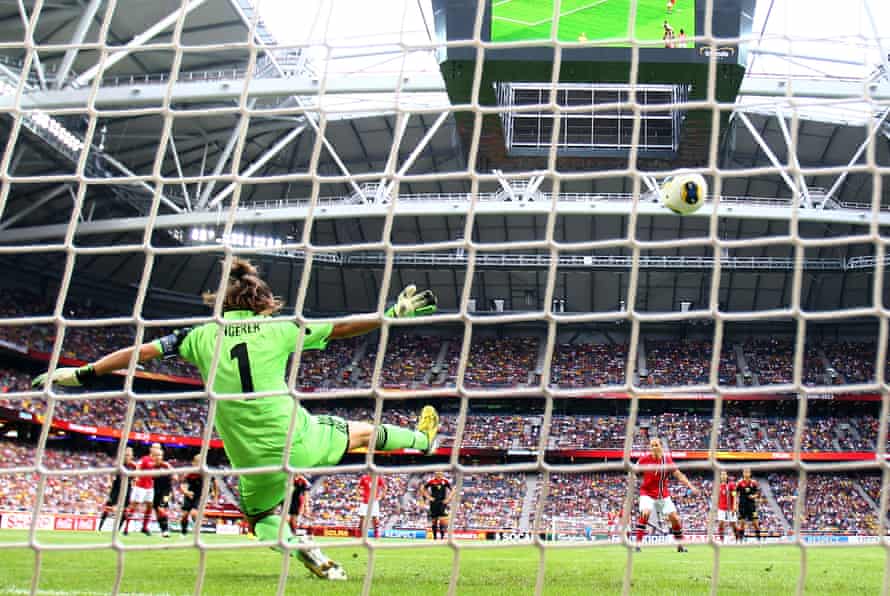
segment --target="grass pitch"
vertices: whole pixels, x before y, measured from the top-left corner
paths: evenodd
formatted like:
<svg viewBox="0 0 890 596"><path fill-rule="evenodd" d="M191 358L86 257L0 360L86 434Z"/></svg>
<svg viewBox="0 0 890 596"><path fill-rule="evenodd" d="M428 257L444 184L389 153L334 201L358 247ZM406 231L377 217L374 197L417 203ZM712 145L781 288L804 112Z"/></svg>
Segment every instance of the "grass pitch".
<svg viewBox="0 0 890 596"><path fill-rule="evenodd" d="M132 596L152 594L177 595L195 593L200 555L195 548L171 548L194 544L177 536L169 538L130 536L124 544L167 546L166 550L125 552L121 591ZM787 594L795 592L801 564L800 550L793 546L753 546L720 550L719 594ZM244 539L210 536L203 539L210 545L234 547L230 549L206 551L206 570L202 593L213 595L260 595L276 593L283 557L265 548L235 549L235 545L248 543ZM622 545L547 550L545 594L560 595L620 594L628 553ZM537 547L521 546L461 550L458 594L528 594L534 590L539 560ZM649 547L633 557L633 594L709 594L715 549L705 545L692 545L688 554L679 554L667 547ZM447 593L454 552L447 546L376 551L371 593L433 596ZM886 559L881 547L814 548L807 551L807 593L822 595L879 593ZM115 581L116 553L108 549L75 552L45 551L41 557L41 577L38 594L53 596L96 596L110 593ZM350 578L344 583L322 582L310 576L296 560L292 560L286 584L286 594L360 595L368 564L366 549L337 546L337 542L324 542L325 551L344 565ZM0 595L28 594L35 563L35 552L26 547L0 549ZM48 533L37 534L40 543L73 545L108 544L108 535ZM0 544L27 541L25 531L1 531Z"/></svg>
<svg viewBox="0 0 890 596"><path fill-rule="evenodd" d="M663 24L666 19L678 35L682 28L690 40L695 34L695 0L678 0L671 14L667 12L667 0L561 0L558 36L559 41L572 41L629 37L629 17L632 2L637 2L634 38L641 41L660 41L663 37ZM509 41L549 39L553 14L553 0L495 0L492 5L491 41Z"/></svg>

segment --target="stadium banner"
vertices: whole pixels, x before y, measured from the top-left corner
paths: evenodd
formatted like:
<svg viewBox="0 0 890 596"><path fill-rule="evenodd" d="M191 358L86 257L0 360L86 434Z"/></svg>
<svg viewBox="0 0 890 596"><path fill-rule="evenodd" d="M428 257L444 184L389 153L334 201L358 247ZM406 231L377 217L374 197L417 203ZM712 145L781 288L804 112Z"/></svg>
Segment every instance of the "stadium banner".
<svg viewBox="0 0 890 596"><path fill-rule="evenodd" d="M97 516L66 514L39 514L37 522L37 530L79 531L95 531L97 527ZM33 518L31 513L0 511L0 529L7 529L26 530L30 529Z"/></svg>
<svg viewBox="0 0 890 596"><path fill-rule="evenodd" d="M333 537L345 538L354 537L358 534L356 528L340 526L314 526L311 529L312 536Z"/></svg>
<svg viewBox="0 0 890 596"><path fill-rule="evenodd" d="M51 428L97 437L120 439L122 434L119 429L75 423L57 419L54 417L51 424ZM199 447L203 444L202 438L152 433L136 432L129 432L128 440L149 443L158 442L162 444ZM36 424L43 424L44 416L22 411L0 407L0 418L11 420L22 420ZM211 439L210 444L211 448L223 448L221 439Z"/></svg>
<svg viewBox="0 0 890 596"><path fill-rule="evenodd" d="M187 377L137 370L134 374L135 378L147 380L201 387L203 387L203 383L200 379L192 377ZM29 358L42 362L49 362L51 358L51 354L8 344L8 342L4 342L5 345L0 346L8 349L12 349L18 352L27 354ZM82 360L60 356L58 362L59 366L70 366L79 367L88 363ZM113 374L120 376L126 376L126 371L115 371Z"/></svg>
<svg viewBox="0 0 890 596"><path fill-rule="evenodd" d="M487 540L487 532L483 531L461 530L454 530L451 534L455 539L464 540Z"/></svg>
<svg viewBox="0 0 890 596"><path fill-rule="evenodd" d="M486 532L486 539L501 542L514 542L531 541L533 538L533 534L527 531L510 530L506 531L490 531Z"/></svg>
<svg viewBox="0 0 890 596"><path fill-rule="evenodd" d="M650 392L637 394L638 399L645 400L694 401L712 401L717 397L713 392L691 392L685 393L661 392L652 387ZM775 401L794 400L798 399L798 395L793 393L774 393L765 388L763 393L730 394L723 397L723 402L746 401ZM809 394L807 399L814 400L859 401L873 402L881 400L881 395L877 393L824 393L822 394ZM571 399L630 400L634 397L626 392L607 392L573 395ZM394 397L400 394L409 394L409 391L388 389L382 392L388 396ZM447 392L439 395L449 397L461 397L456 393Z"/></svg>
<svg viewBox="0 0 890 596"><path fill-rule="evenodd" d="M877 454L872 452L849 451L851 452L801 452L800 457L802 461L871 461L877 459ZM795 457L793 452L782 452L716 451L716 459L727 460L749 460L760 461L791 460ZM550 453L578 458L598 458L621 459L624 455L623 450L584 449L576 450L556 450L548 452ZM680 450L670 452L674 460L701 460L710 458L710 452L706 450ZM632 458L638 458L649 452L641 450L635 450L630 453Z"/></svg>
<svg viewBox="0 0 890 596"><path fill-rule="evenodd" d="M411 539L427 539L427 530L394 528L384 530L383 537L388 538ZM373 537L373 530L369 530L369 537Z"/></svg>

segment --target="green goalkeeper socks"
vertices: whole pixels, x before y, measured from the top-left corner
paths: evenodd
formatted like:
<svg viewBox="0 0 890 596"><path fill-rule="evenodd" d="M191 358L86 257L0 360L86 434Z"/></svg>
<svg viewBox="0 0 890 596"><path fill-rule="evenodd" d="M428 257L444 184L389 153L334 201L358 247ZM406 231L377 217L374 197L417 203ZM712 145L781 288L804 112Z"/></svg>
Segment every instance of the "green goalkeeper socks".
<svg viewBox="0 0 890 596"><path fill-rule="evenodd" d="M264 541L277 541L279 537L279 529L281 522L280 516L274 515L270 515L263 518L255 524L255 533L258 539ZM285 537L289 536L289 532L285 532Z"/></svg>
<svg viewBox="0 0 890 596"><path fill-rule="evenodd" d="M425 452L429 447L429 440L426 434L416 430L412 430L388 424L382 424L377 428L375 449L381 451L389 451L406 448L417 449Z"/></svg>

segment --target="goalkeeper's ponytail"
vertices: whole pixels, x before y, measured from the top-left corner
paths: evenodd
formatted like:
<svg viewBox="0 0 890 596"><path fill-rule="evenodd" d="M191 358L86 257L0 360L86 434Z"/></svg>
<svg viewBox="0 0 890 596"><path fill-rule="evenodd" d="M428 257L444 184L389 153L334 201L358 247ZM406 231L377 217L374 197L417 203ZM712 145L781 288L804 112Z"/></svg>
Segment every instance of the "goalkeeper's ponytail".
<svg viewBox="0 0 890 596"><path fill-rule="evenodd" d="M283 304L274 294L266 282L260 277L257 268L248 260L234 257L230 270L222 308L224 312L236 310L249 310L259 314L268 315L276 313L282 308ZM206 304L212 306L216 300L216 293L205 293L203 297Z"/></svg>

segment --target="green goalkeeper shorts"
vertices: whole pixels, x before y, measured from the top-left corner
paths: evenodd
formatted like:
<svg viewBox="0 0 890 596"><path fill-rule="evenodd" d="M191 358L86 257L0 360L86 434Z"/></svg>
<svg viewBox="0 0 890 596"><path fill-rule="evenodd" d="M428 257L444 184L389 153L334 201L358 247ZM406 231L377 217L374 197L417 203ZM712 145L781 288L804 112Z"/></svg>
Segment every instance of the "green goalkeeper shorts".
<svg viewBox="0 0 890 596"><path fill-rule="evenodd" d="M304 468L337 465L348 449L349 441L348 424L342 417L320 415L309 417L306 432L294 438L290 454L290 466ZM273 509L283 502L289 486L287 473L276 473L243 475L239 476L239 487L242 511L249 516L256 515Z"/></svg>

